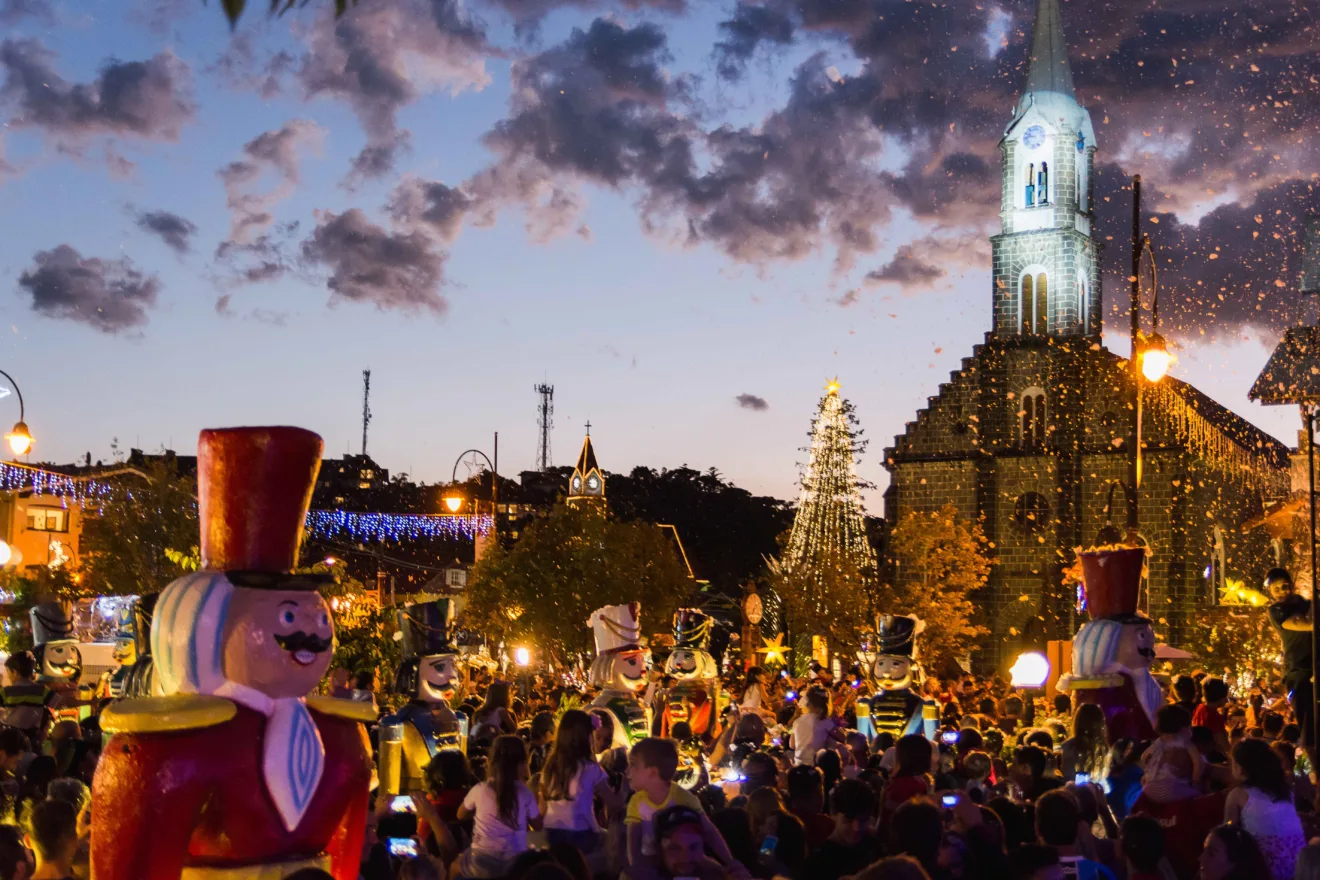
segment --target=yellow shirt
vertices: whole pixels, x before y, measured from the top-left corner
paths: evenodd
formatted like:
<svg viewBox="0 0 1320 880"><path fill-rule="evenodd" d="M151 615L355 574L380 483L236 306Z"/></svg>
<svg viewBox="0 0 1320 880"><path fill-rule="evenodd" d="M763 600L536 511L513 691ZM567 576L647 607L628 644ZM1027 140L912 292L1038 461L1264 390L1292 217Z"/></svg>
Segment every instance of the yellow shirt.
<svg viewBox="0 0 1320 880"><path fill-rule="evenodd" d="M660 803L654 803L644 791L639 791L633 794L628 803L625 824L629 825L640 824L642 828L642 850L644 855L656 855L657 849L652 828L653 817L660 811L671 806L682 805L703 813L702 806L696 795L671 782L668 794Z"/></svg>

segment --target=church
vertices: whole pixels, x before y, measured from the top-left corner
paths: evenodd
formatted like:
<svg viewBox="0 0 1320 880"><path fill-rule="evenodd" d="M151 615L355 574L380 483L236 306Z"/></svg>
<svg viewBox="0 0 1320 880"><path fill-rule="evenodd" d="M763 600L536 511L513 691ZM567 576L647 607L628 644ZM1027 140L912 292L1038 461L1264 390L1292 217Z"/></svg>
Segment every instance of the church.
<svg viewBox="0 0 1320 880"><path fill-rule="evenodd" d="M994 560L988 585L978 599L980 622L992 631L976 658L980 666L1008 661L1033 638L1070 638L1079 620L1077 586L1064 578L1078 548L1096 545L1115 482L1113 520L1121 528L1134 392L1129 363L1107 349L1102 339L1102 291L1098 241L1093 237L1096 138L1090 115L1075 95L1058 0L1038 0L1026 84L999 145L1002 156L1001 232L993 237L990 331L884 453L891 482L885 494L885 520L892 525L909 512L953 505L963 518L982 523ZM1188 647L1197 636L1197 618L1216 603L1225 575L1256 583L1273 561L1267 537L1240 528L1288 490L1288 447L1171 375L1154 385L1142 379L1142 475L1139 493L1139 530L1151 549L1145 610L1153 620L1159 641Z"/></svg>

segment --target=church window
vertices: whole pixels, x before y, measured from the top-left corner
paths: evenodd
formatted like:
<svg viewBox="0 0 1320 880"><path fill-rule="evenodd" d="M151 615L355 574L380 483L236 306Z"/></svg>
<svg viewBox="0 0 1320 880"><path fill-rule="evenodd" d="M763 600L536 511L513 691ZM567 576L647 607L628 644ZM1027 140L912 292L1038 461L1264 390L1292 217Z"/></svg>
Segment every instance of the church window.
<svg viewBox="0 0 1320 880"><path fill-rule="evenodd" d="M1014 507L1013 522L1020 529L1026 532L1032 533L1041 531L1047 526L1050 513L1048 503L1041 494L1034 492L1027 492L1017 498Z"/></svg>
<svg viewBox="0 0 1320 880"><path fill-rule="evenodd" d="M1085 152L1079 152L1077 159L1077 180L1078 210L1083 213L1089 212L1090 195L1089 190L1090 183L1089 178L1089 167L1088 157Z"/></svg>
<svg viewBox="0 0 1320 880"><path fill-rule="evenodd" d="M1087 295L1087 285L1085 279L1079 279L1078 284L1078 309L1079 321L1083 335L1089 331L1088 323L1088 313L1089 303Z"/></svg>
<svg viewBox="0 0 1320 880"><path fill-rule="evenodd" d="M1046 430L1046 410L1044 392L1039 389L1030 389L1022 394L1020 413L1020 444L1023 448L1038 449L1044 446Z"/></svg>
<svg viewBox="0 0 1320 880"><path fill-rule="evenodd" d="M1024 206L1029 208L1035 206L1035 197L1036 189L1034 180L1035 172L1035 164L1031 162L1028 166L1024 196Z"/></svg>
<svg viewBox="0 0 1320 880"><path fill-rule="evenodd" d="M1028 271L1020 279L1021 332L1025 335L1045 335L1048 331L1048 281L1045 273Z"/></svg>
<svg viewBox="0 0 1320 880"><path fill-rule="evenodd" d="M1039 172L1037 175L1036 197L1039 205L1047 205L1049 202L1049 171L1047 162L1042 161Z"/></svg>

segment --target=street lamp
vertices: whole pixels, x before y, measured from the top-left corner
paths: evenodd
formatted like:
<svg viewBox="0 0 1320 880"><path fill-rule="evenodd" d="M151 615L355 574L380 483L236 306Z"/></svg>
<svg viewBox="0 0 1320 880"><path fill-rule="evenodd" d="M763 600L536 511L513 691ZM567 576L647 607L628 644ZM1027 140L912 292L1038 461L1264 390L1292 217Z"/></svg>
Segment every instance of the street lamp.
<svg viewBox="0 0 1320 880"><path fill-rule="evenodd" d="M0 376L4 377L12 386L20 404L20 418L11 431L4 436L15 456L25 455L30 449L33 444L34 440L25 422L25 409L22 395L18 385L8 373L0 370Z"/></svg>
<svg viewBox="0 0 1320 880"><path fill-rule="evenodd" d="M450 513L455 514L461 509L464 503L464 497L456 491L452 491L443 497L443 504Z"/></svg>
<svg viewBox="0 0 1320 880"><path fill-rule="evenodd" d="M1038 650L1026 650L1019 655L1010 671L1010 685L1023 692L1024 711L1023 722L1028 727L1034 726L1035 716L1035 694L1044 687L1049 679L1051 668L1048 658Z"/></svg>
<svg viewBox="0 0 1320 880"><path fill-rule="evenodd" d="M451 473L451 483L457 486L457 471L459 466L470 455L484 460L491 473L491 485L492 522L497 530L499 521L497 504L498 498L498 431L494 435L493 459L480 450L474 448L466 450L457 458ZM464 498L456 491L452 491L443 498L443 503L451 513L457 513L464 503ZM474 505L473 513L477 512Z"/></svg>

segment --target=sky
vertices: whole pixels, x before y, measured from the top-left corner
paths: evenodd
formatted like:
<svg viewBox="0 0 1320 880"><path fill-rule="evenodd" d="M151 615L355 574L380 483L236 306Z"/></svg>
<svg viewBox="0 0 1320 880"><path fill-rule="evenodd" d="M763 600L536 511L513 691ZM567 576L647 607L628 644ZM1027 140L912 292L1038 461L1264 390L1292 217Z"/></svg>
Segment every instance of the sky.
<svg viewBox="0 0 1320 880"><path fill-rule="evenodd" d="M330 457L361 450L361 370L372 369L370 453L382 466L428 482L447 480L461 451L498 445L501 473L530 469L536 460L536 383L555 385L554 464L571 464L589 419L602 467L711 467L752 492L794 498L810 422L826 382L837 375L871 443L859 466L871 513L881 513L882 452L990 328L989 236L998 230L998 146L1024 77L1034 0L462 0L362 0L338 21L326 0L271 18L256 0L232 32L218 4L190 0L0 0L0 331L0 366L20 384L38 461L109 460L117 449L193 451L201 427L291 423L321 432ZM1297 319L1302 217L1319 210L1320 51L1316 5L1296 0L1060 0L1079 98L1091 112L1098 138L1097 235L1104 244L1106 344L1126 353L1128 176L1143 174L1147 225L1160 258L1162 327L1178 348L1174 374L1293 445L1297 413L1248 403L1246 393L1284 327ZM0 399L0 421L19 417L14 395Z"/></svg>

